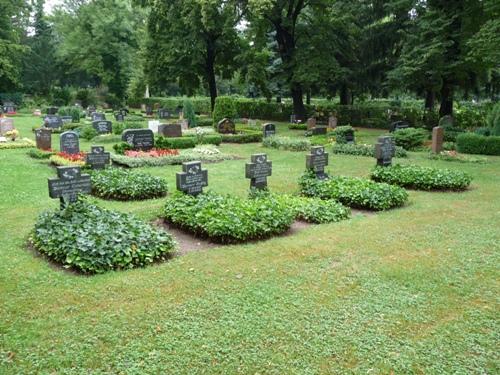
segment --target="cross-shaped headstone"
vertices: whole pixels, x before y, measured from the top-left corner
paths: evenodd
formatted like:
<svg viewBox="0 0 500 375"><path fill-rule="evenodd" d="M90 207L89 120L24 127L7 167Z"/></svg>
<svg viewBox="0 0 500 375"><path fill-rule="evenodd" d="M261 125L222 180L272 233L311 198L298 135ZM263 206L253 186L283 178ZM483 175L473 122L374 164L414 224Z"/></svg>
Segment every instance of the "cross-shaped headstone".
<svg viewBox="0 0 500 375"><path fill-rule="evenodd" d="M91 167L91 169L103 169L110 164L110 153L105 151L103 146L91 146L91 152L86 154L86 164L89 164Z"/></svg>
<svg viewBox="0 0 500 375"><path fill-rule="evenodd" d="M324 179L328 177L324 170L327 165L329 161L328 158L328 154L325 150L324 146L312 146L310 154L306 155L306 168L315 172L317 179Z"/></svg>
<svg viewBox="0 0 500 375"><path fill-rule="evenodd" d="M396 151L394 140L391 136L380 136L377 141L377 143L375 146L375 156L377 160L377 166L390 166L392 163L392 159L395 155L395 149Z"/></svg>
<svg viewBox="0 0 500 375"><path fill-rule="evenodd" d="M57 167L58 178L48 178L49 197L54 198L60 198L62 209L65 205L65 204L74 202L78 199L78 194L89 194L91 191L91 179L89 174L81 174L81 167L71 166L65 167Z"/></svg>
<svg viewBox="0 0 500 375"><path fill-rule="evenodd" d="M251 163L246 163L245 174L246 178L251 179L250 186L251 187L259 189L263 189L267 188L267 177L272 175L272 162L267 160L267 154L251 154Z"/></svg>
<svg viewBox="0 0 500 375"><path fill-rule="evenodd" d="M177 190L182 191L190 195L195 196L203 192L203 187L208 186L208 174L207 170L201 169L201 161L194 161L182 163L182 172L176 172L176 184Z"/></svg>

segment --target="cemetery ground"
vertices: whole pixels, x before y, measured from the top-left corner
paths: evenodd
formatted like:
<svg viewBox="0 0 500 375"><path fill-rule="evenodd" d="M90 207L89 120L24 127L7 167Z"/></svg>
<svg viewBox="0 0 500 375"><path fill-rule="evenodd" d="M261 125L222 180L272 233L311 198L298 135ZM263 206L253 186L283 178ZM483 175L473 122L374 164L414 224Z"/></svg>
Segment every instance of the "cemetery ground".
<svg viewBox="0 0 500 375"><path fill-rule="evenodd" d="M500 239L500 157L488 157L489 163L473 164L429 160L426 152L411 152L408 160L398 158L396 162L468 171L474 179L470 189L462 193L409 191L409 203L401 208L369 214L355 212L352 218L338 223L307 226L291 235L243 244L211 247L208 251L194 252L145 268L88 276L65 271L26 248L27 238L38 214L47 209L56 209L60 203L47 197L47 178L55 176L55 170L45 162L28 158L25 149L0 151L0 374L40 373L129 373L134 374L173 373L274 373L278 374L355 373L491 373L499 372L498 343L498 259ZM272 192L292 193L298 190L297 180L305 168L305 152L278 151L257 144L221 144L221 150L242 158L203 165L209 172L209 190L246 197L249 181L244 178L245 164L253 153L266 152L274 167L268 184ZM373 158L330 154L329 174L367 177L376 162ZM134 202L94 200L101 206L132 214L151 222L159 217L165 198ZM169 192L175 191L175 175L180 165L140 169L167 179ZM31 127L40 123L40 118L17 116L16 125L22 135L32 138ZM373 144L383 130L359 130L356 142ZM285 124L277 124L278 135L298 135L304 132L288 130ZM91 142L81 141L81 150L89 151ZM56 134L52 145L60 143Z"/></svg>

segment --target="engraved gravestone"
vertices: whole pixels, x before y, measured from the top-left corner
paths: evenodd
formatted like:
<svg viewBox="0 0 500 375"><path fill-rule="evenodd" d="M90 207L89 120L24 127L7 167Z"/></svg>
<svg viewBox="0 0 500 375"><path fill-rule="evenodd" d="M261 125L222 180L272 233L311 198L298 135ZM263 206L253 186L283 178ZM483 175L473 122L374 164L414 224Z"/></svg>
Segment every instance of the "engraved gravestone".
<svg viewBox="0 0 500 375"><path fill-rule="evenodd" d="M208 186L208 174L207 170L201 169L201 161L194 161L182 163L182 172L176 172L176 184L177 190L182 191L187 194L192 195L197 195L203 192L203 187Z"/></svg>
<svg viewBox="0 0 500 375"><path fill-rule="evenodd" d="M262 126L263 130L263 137L265 138L270 136L274 136L276 133L276 128L274 124L270 123L267 123Z"/></svg>
<svg viewBox="0 0 500 375"><path fill-rule="evenodd" d="M377 143L375 146L375 156L377 160L377 165L385 167L386 166L390 166L392 163L392 159L395 155L395 143L393 137L389 136L380 136L377 141Z"/></svg>
<svg viewBox="0 0 500 375"><path fill-rule="evenodd" d="M115 120L119 122L123 122L125 119L125 115L121 112L119 112L115 114Z"/></svg>
<svg viewBox="0 0 500 375"><path fill-rule="evenodd" d="M106 120L106 117L104 113L98 112L93 112L91 115L91 120L92 122L97 121L102 121Z"/></svg>
<svg viewBox="0 0 500 375"><path fill-rule="evenodd" d="M61 116L61 120L63 124L66 124L71 123L73 119L72 116Z"/></svg>
<svg viewBox="0 0 500 375"><path fill-rule="evenodd" d="M59 108L54 106L50 107L48 107L46 111L47 114L49 115L53 115L57 114Z"/></svg>
<svg viewBox="0 0 500 375"><path fill-rule="evenodd" d="M163 124L158 127L158 131L159 135L165 137L169 138L174 137L182 137L182 128L180 124Z"/></svg>
<svg viewBox="0 0 500 375"><path fill-rule="evenodd" d="M36 144L37 148L43 150L48 150L52 148L51 143L51 138L52 132L50 129L46 128L39 128L35 130Z"/></svg>
<svg viewBox="0 0 500 375"><path fill-rule="evenodd" d="M56 115L48 115L44 117L44 126L48 128L59 128L63 126L63 122L60 116Z"/></svg>
<svg viewBox="0 0 500 375"><path fill-rule="evenodd" d="M317 179L324 179L328 177L324 170L327 165L329 161L328 158L328 154L325 150L324 146L312 146L310 154L306 155L306 168L311 171L315 172Z"/></svg>
<svg viewBox="0 0 500 375"><path fill-rule="evenodd" d="M250 179L250 188L263 189L267 188L267 177L272 176L272 162L267 160L267 154L251 154L251 163L246 163L245 168L245 176Z"/></svg>
<svg viewBox="0 0 500 375"><path fill-rule="evenodd" d="M355 139L354 130L347 130L344 134L345 142L349 144L353 144L355 143Z"/></svg>
<svg viewBox="0 0 500 375"><path fill-rule="evenodd" d="M62 133L60 137L60 148L61 152L64 152L68 154L77 154L80 152L79 145L79 138L77 133L73 131L67 131L63 133Z"/></svg>
<svg viewBox="0 0 500 375"><path fill-rule="evenodd" d="M234 134L235 132L235 126L234 122L231 119L225 118L221 120L220 120L217 125L217 132L223 134Z"/></svg>
<svg viewBox="0 0 500 375"><path fill-rule="evenodd" d="M328 121L328 128L331 129L335 129L337 126L338 119L334 116L329 116Z"/></svg>
<svg viewBox="0 0 500 375"><path fill-rule="evenodd" d="M8 131L10 131L14 129L14 120L10 118L0 118L0 136L4 136Z"/></svg>
<svg viewBox="0 0 500 375"><path fill-rule="evenodd" d="M312 117L310 118L308 118L307 123L307 129L310 130L316 127L316 118Z"/></svg>
<svg viewBox="0 0 500 375"><path fill-rule="evenodd" d="M319 125L315 127L311 130L312 135L323 135L327 134L327 128L324 126L319 126Z"/></svg>
<svg viewBox="0 0 500 375"><path fill-rule="evenodd" d="M86 154L86 164L90 165L92 169L103 169L110 164L110 153L105 151L104 146L91 146L91 152Z"/></svg>
<svg viewBox="0 0 500 375"><path fill-rule="evenodd" d="M57 172L58 178L48 178L49 197L54 198L60 198L61 204L61 208L63 208L65 204L74 202L78 199L78 194L89 194L91 191L91 179L89 174L81 174L81 170L80 167L72 166L66 167L57 167Z"/></svg>
<svg viewBox="0 0 500 375"><path fill-rule="evenodd" d="M92 124L93 128L100 134L103 134L112 133L112 122L107 120L103 120L101 121L93 121Z"/></svg>
<svg viewBox="0 0 500 375"><path fill-rule="evenodd" d="M158 118L161 119L169 119L170 117L170 112L166 109L163 108L158 110Z"/></svg>
<svg viewBox="0 0 500 375"><path fill-rule="evenodd" d="M88 106L87 109L87 116L90 117L91 117L94 112L96 112L96 110L95 106Z"/></svg>
<svg viewBox="0 0 500 375"><path fill-rule="evenodd" d="M153 109L151 105L146 105L146 116L152 116L153 114Z"/></svg>
<svg viewBox="0 0 500 375"><path fill-rule="evenodd" d="M444 128L443 128L439 126L433 128L432 133L432 152L437 154L441 152L443 148L444 132Z"/></svg>
<svg viewBox="0 0 500 375"><path fill-rule="evenodd" d="M154 133L149 129L126 129L122 134L122 141L126 142L136 150L148 151L154 147Z"/></svg>
<svg viewBox="0 0 500 375"><path fill-rule="evenodd" d="M408 128L409 126L407 122L400 120L402 121L397 121L393 122L390 126L390 132L395 132L395 131Z"/></svg>

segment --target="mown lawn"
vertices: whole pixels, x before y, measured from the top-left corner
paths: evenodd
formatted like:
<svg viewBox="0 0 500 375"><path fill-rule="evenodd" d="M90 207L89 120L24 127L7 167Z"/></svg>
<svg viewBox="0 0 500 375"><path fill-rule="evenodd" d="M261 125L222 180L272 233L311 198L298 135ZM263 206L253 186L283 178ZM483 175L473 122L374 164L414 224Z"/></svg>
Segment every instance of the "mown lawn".
<svg viewBox="0 0 500 375"><path fill-rule="evenodd" d="M58 207L58 201L48 198L47 179L56 172L44 162L28 158L25 150L0 150L0 374L62 373L67 374L156 374L199 373L222 374L268 374L425 373L490 374L499 373L498 342L500 211L500 157L489 157L488 164L466 164L428 160L425 153L412 153L404 162L466 170L474 176L473 187L465 193L410 192L410 203L403 208L371 215L356 215L350 220L334 224L310 226L292 235L249 244L228 246L191 254L148 268L87 277L60 270L25 248L25 242L39 212ZM293 192L305 165L305 152L298 153L265 149L257 144L221 146L221 150L239 155L243 159L205 165L209 172L209 187L218 192L246 196L249 183L244 177L244 166L253 152L267 152L273 163L273 175L269 180L272 191ZM366 177L376 161L370 158L330 155L329 173ZM158 217L164 199L130 203L97 201L103 205L150 220ZM175 189L175 173L181 166L147 168L153 174L166 177L170 190ZM31 127L41 121L28 116L15 119L22 136L32 136ZM361 142L372 142L381 131L360 131ZM304 132L293 132L280 125L277 132L300 135ZM82 150L89 150L91 143L81 142Z"/></svg>

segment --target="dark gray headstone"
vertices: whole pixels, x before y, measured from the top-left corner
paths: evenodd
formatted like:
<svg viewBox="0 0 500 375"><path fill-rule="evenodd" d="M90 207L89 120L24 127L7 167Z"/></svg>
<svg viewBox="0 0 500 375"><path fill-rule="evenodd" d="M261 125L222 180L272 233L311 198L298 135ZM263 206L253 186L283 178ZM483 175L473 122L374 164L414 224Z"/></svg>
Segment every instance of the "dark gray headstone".
<svg viewBox="0 0 500 375"><path fill-rule="evenodd" d="M119 122L123 122L125 118L125 115L122 113L120 112L115 114L115 120Z"/></svg>
<svg viewBox="0 0 500 375"><path fill-rule="evenodd" d="M112 122L107 120L103 120L101 121L93 121L92 124L93 128L100 134L103 134L112 133Z"/></svg>
<svg viewBox="0 0 500 375"><path fill-rule="evenodd" d="M263 132L263 137L265 138L270 136L274 136L276 133L276 129L275 124L269 123L267 123L262 126Z"/></svg>
<svg viewBox="0 0 500 375"><path fill-rule="evenodd" d="M126 142L136 150L148 151L154 147L154 134L152 130L148 129L126 129L122 134L122 141Z"/></svg>
<svg viewBox="0 0 500 375"><path fill-rule="evenodd" d="M91 191L91 179L89 174L81 174L81 167L71 166L69 167L57 167L58 178L48 178L49 197L54 198L60 198L61 202L61 208L66 203L76 202L78 194L89 194Z"/></svg>
<svg viewBox="0 0 500 375"><path fill-rule="evenodd" d="M48 150L52 148L51 139L52 132L50 129L46 128L39 128L35 130L36 144L37 148L43 150Z"/></svg>
<svg viewBox="0 0 500 375"><path fill-rule="evenodd" d="M353 144L355 143L355 139L354 130L352 130L345 133L345 139L348 144Z"/></svg>
<svg viewBox="0 0 500 375"><path fill-rule="evenodd" d="M146 108L146 115L148 116L152 116L153 114L153 109L151 105L147 105Z"/></svg>
<svg viewBox="0 0 500 375"><path fill-rule="evenodd" d="M59 128L63 126L63 122L60 116L56 115L48 115L44 117L44 126L48 128Z"/></svg>
<svg viewBox="0 0 500 375"><path fill-rule="evenodd" d="M182 137L182 126L179 124L163 124L158 126L158 134L161 136L170 138L173 137Z"/></svg>
<svg viewBox="0 0 500 375"><path fill-rule="evenodd" d="M394 141L393 137L389 136L380 136L377 141L375 148L375 156L377 160L377 166L390 166L392 163L392 159L395 155L395 150L396 150Z"/></svg>
<svg viewBox="0 0 500 375"><path fill-rule="evenodd" d="M235 126L234 122L231 119L225 118L221 120L220 120L217 125L217 132L223 134L232 134L236 133Z"/></svg>
<svg viewBox="0 0 500 375"><path fill-rule="evenodd" d="M9 114L15 114L16 112L16 107L14 103L12 102L4 102L3 107L3 112Z"/></svg>
<svg viewBox="0 0 500 375"><path fill-rule="evenodd" d="M323 126L317 126L311 130L313 136L314 135L323 135L327 134L327 128Z"/></svg>
<svg viewBox="0 0 500 375"><path fill-rule="evenodd" d="M91 114L91 118L92 122L97 121L102 121L106 120L106 117L104 113L96 112L94 112Z"/></svg>
<svg viewBox="0 0 500 375"><path fill-rule="evenodd" d="M167 109L163 109L163 108L158 110L158 118L161 119L169 119L170 117L170 113Z"/></svg>
<svg viewBox="0 0 500 375"><path fill-rule="evenodd" d="M312 146L310 154L306 155L306 168L315 172L317 178L322 179L328 178L324 170L327 165L329 161L328 154L325 150L324 146Z"/></svg>
<svg viewBox="0 0 500 375"><path fill-rule="evenodd" d="M267 177L272 176L272 162L267 160L267 154L251 154L251 163L246 163L245 168L245 177L251 179L250 186L254 188L261 189L267 188Z"/></svg>
<svg viewBox="0 0 500 375"><path fill-rule="evenodd" d="M96 110L95 106L88 106L87 109L86 113L88 117L91 117L94 112L96 112Z"/></svg>
<svg viewBox="0 0 500 375"><path fill-rule="evenodd" d="M409 124L407 122L403 121L396 121L390 124L390 132L392 132L403 129L409 128Z"/></svg>
<svg viewBox="0 0 500 375"><path fill-rule="evenodd" d="M63 152L70 154L77 154L80 152L79 145L79 138L77 133L73 131L66 131L60 135L60 151Z"/></svg>
<svg viewBox="0 0 500 375"><path fill-rule="evenodd" d="M194 161L190 162L186 162L182 164L182 172L176 172L176 184L177 190L182 191L190 195L197 195L203 192L203 187L208 186L208 174L207 170L202 169L200 161Z"/></svg>
<svg viewBox="0 0 500 375"><path fill-rule="evenodd" d="M47 110L47 114L50 115L56 115L59 109L59 108L54 106L52 107L48 107Z"/></svg>
<svg viewBox="0 0 500 375"><path fill-rule="evenodd" d="M61 120L63 124L66 124L71 123L73 119L72 116L61 116Z"/></svg>
<svg viewBox="0 0 500 375"><path fill-rule="evenodd" d="M86 164L90 165L92 169L103 169L110 164L110 153L105 151L104 146L91 146L91 152L86 154Z"/></svg>

